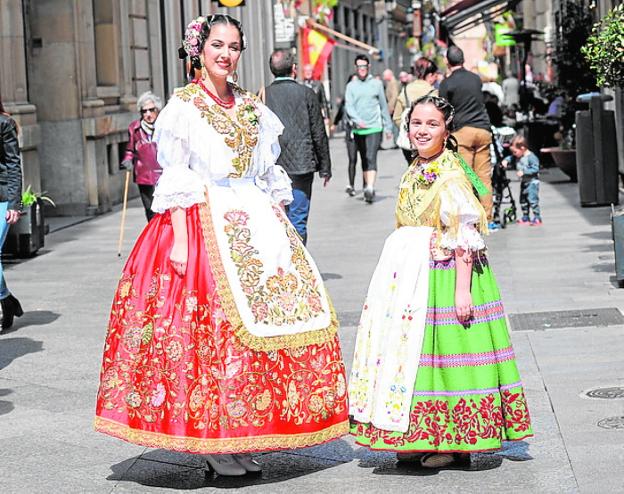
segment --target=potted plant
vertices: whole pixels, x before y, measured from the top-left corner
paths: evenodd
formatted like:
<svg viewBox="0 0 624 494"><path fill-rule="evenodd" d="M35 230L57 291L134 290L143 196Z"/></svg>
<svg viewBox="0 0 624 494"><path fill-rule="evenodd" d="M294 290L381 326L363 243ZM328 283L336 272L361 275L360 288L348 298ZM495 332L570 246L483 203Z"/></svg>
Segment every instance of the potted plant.
<svg viewBox="0 0 624 494"><path fill-rule="evenodd" d="M564 134L561 130L555 134L555 139L560 142L558 147L552 147L542 148L540 151L545 154L550 154L555 165L569 177L572 182L577 182L576 151L574 144L574 133L573 129L568 129Z"/></svg>
<svg viewBox="0 0 624 494"><path fill-rule="evenodd" d="M30 184L22 194L21 200L23 209L18 222L12 225L8 233L4 248L4 251L17 257L30 257L36 254L39 249L44 246L45 228L45 223L43 203L46 202L54 206L54 202L48 197L38 193L33 193Z"/></svg>
<svg viewBox="0 0 624 494"><path fill-rule="evenodd" d="M593 26L592 33L588 38L586 43L581 50L592 71L596 76L598 87L624 87L624 4L620 4L608 12L606 16Z"/></svg>

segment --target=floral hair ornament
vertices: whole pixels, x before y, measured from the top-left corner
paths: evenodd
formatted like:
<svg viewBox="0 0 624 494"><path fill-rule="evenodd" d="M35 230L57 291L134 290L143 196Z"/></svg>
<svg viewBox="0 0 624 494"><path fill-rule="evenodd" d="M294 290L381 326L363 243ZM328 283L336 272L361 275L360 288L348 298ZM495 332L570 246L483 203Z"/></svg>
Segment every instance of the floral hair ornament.
<svg viewBox="0 0 624 494"><path fill-rule="evenodd" d="M198 17L189 23L186 29L182 45L178 50L179 58L183 59L187 57L198 59L206 36L213 24L220 22L233 25L237 28L241 36L241 49L244 50L247 46L247 40L240 23L228 15L224 14L212 14L207 17L203 16ZM208 29L205 29L207 25Z"/></svg>
<svg viewBox="0 0 624 494"><path fill-rule="evenodd" d="M180 58L184 58L187 56L194 58L199 57L204 39L204 26L206 22L206 18L204 16L200 16L190 22L186 28L182 46L179 51Z"/></svg>
<svg viewBox="0 0 624 494"><path fill-rule="evenodd" d="M455 110L448 100L439 96L432 95L428 97L434 101L437 108L441 110L449 109L449 114L445 121L447 127L451 123L453 119L455 114Z"/></svg>

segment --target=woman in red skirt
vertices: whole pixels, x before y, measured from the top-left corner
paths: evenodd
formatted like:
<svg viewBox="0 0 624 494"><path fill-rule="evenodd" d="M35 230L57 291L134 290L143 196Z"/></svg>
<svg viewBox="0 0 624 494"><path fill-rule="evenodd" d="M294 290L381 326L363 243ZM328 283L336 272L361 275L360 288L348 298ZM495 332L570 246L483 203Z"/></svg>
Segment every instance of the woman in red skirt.
<svg viewBox="0 0 624 494"><path fill-rule="evenodd" d="M201 71L201 77L176 92L159 116L154 135L163 172L156 188L152 208L157 214L141 234L125 266L113 303L104 351L95 422L96 430L140 445L207 455L208 467L223 475L240 475L261 469L248 453L305 447L332 440L348 432L346 381L337 332L338 324L318 269L282 210L292 199L290 180L275 161L279 153L278 137L283 128L278 118L251 94L230 83L246 41L239 22L225 14L197 18L187 28L183 45L194 72Z"/></svg>

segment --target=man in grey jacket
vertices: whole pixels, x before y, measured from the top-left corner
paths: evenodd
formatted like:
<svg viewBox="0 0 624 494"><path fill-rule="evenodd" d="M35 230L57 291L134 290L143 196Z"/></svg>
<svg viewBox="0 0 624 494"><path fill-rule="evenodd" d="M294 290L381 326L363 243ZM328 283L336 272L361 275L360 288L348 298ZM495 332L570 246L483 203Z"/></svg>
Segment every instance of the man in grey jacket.
<svg viewBox="0 0 624 494"><path fill-rule="evenodd" d="M270 58L270 69L275 77L274 82L265 89L265 103L280 119L285 128L279 139L281 151L277 164L282 166L292 180L293 202L288 206L287 215L305 244L307 240L307 226L314 175L316 171L323 178L325 187L331 178L331 164L328 140L318 98L312 89L296 82L296 66L292 51L279 49L273 52Z"/></svg>
<svg viewBox="0 0 624 494"><path fill-rule="evenodd" d="M370 66L368 58L364 55L358 55L355 60L355 66L357 78L347 84L345 99L345 108L348 116L353 123L353 132L356 145L361 158L364 180L364 197L367 203L372 203L375 195L375 183L377 167L377 154L382 138L382 132L392 133L393 124L389 112L382 82L372 77L369 72Z"/></svg>

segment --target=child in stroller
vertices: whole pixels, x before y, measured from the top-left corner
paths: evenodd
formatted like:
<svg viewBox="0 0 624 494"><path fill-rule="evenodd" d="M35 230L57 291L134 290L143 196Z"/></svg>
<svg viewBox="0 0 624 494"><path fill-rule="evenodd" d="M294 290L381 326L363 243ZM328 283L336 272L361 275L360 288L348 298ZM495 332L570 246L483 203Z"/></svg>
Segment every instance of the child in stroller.
<svg viewBox="0 0 624 494"><path fill-rule="evenodd" d="M506 167L503 162L506 157L510 155L509 147L512 140L516 133L514 129L510 127L492 127L492 132L491 159L493 164L492 177L493 203L493 223L497 225L501 228L505 228L507 223L515 223L517 216L517 210L515 201L510 186L510 181L507 177L506 172Z"/></svg>

